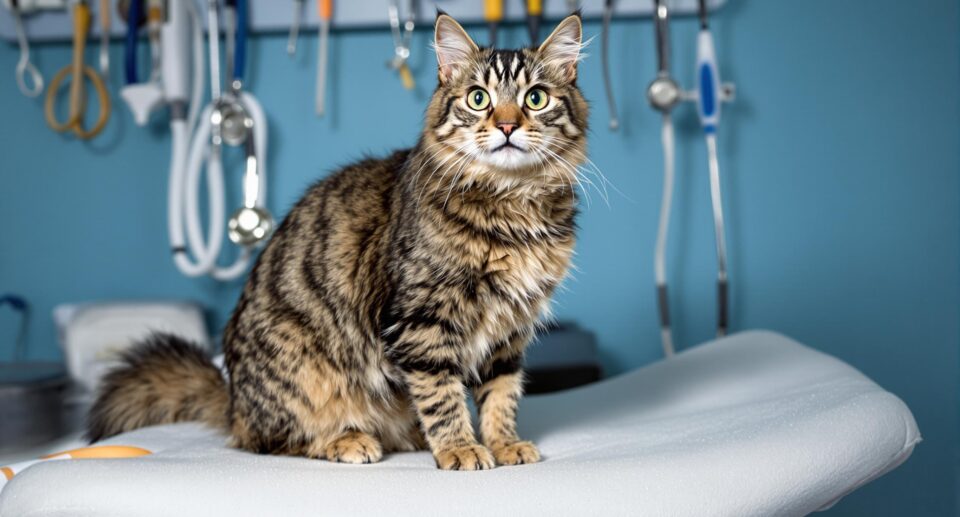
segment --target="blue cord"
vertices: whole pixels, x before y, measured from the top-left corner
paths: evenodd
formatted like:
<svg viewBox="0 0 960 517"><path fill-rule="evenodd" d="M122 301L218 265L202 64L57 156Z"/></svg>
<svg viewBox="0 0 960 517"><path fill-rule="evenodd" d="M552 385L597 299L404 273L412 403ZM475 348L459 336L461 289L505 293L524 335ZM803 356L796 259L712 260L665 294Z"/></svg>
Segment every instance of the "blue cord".
<svg viewBox="0 0 960 517"><path fill-rule="evenodd" d="M128 12L127 21L127 31L125 41L125 69L126 81L128 85L138 83L137 70L137 58L138 26L143 16L142 5L142 0L131 0Z"/></svg>
<svg viewBox="0 0 960 517"><path fill-rule="evenodd" d="M243 79L246 56L246 45L248 26L248 15L247 0L235 0L236 6L236 19L237 25L233 75L233 79L239 80Z"/></svg>
<svg viewBox="0 0 960 517"><path fill-rule="evenodd" d="M24 297L12 294L0 295L0 306L6 304L10 305L13 309L21 314L21 323L14 350L14 362L21 361L25 358L26 352L26 333L28 324L29 312L29 305Z"/></svg>
<svg viewBox="0 0 960 517"><path fill-rule="evenodd" d="M7 304L11 305L14 309L21 312L26 312L28 305L25 299L17 295L7 294L0 297L0 305Z"/></svg>

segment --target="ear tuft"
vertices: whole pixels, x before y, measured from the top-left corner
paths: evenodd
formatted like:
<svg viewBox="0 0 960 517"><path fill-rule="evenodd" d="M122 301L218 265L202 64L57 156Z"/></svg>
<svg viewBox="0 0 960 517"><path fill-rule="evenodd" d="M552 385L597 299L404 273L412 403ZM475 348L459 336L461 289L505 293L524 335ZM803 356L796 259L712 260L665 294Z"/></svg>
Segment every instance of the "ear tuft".
<svg viewBox="0 0 960 517"><path fill-rule="evenodd" d="M545 63L562 69L569 74L571 80L575 78L577 63L581 57L582 41L582 24L579 11L563 19L553 32L539 48L538 52Z"/></svg>
<svg viewBox="0 0 960 517"><path fill-rule="evenodd" d="M472 54L478 51L477 46L458 22L448 15L438 11L438 16L435 25L435 38L434 45L438 60L439 74L441 82L447 82L454 76L459 69L467 63Z"/></svg>

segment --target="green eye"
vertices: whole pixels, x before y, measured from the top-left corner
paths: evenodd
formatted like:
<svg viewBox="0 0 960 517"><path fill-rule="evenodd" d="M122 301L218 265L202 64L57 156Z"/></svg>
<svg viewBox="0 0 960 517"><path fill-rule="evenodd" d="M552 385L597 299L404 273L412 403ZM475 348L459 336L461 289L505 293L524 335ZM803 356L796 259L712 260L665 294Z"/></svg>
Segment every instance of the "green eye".
<svg viewBox="0 0 960 517"><path fill-rule="evenodd" d="M528 108L535 111L540 110L546 107L549 98L546 92L540 88L536 88L531 90L527 93L525 103Z"/></svg>
<svg viewBox="0 0 960 517"><path fill-rule="evenodd" d="M466 99L469 107L474 110L480 111L486 109L490 103L490 98L488 93L484 90L480 88L476 88L469 92Z"/></svg>

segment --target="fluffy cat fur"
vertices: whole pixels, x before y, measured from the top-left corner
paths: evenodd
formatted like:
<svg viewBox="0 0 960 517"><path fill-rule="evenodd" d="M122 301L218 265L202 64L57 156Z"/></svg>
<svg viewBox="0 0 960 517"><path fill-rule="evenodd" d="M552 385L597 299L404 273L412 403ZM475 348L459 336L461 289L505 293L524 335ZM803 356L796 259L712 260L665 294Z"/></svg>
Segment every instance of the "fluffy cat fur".
<svg viewBox="0 0 960 517"><path fill-rule="evenodd" d="M353 164L314 185L293 208L258 258L225 331L224 346L228 380L194 346L170 335L157 335L125 355L123 364L106 376L89 419L88 437L94 441L146 425L198 419L228 431L232 446L259 453L305 456L352 463L377 462L385 452L429 448L441 469L472 470L539 461L538 448L516 435L516 409L522 393L522 356L558 285L568 272L575 241L577 167L585 160L587 106L575 82L583 32L578 15L567 17L538 49L479 49L455 20L440 13L435 29L439 84L427 108L423 133L415 148ZM469 388L479 410L479 442L475 435L466 399Z"/></svg>

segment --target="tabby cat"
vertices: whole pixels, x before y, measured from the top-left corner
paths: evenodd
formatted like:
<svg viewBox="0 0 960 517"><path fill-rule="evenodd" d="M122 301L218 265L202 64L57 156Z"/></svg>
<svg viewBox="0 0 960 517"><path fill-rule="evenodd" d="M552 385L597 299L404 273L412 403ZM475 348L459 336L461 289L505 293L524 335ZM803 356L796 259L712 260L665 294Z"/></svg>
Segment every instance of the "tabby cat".
<svg viewBox="0 0 960 517"><path fill-rule="evenodd" d="M232 446L259 453L303 456L350 463L370 463L380 460L384 452L430 449L440 469L475 470L540 461L538 449L516 433L516 408L522 392L522 357L540 319L547 313L551 296L567 272L574 249L577 168L586 158L587 105L575 82L583 32L578 14L565 19L539 48L512 50L479 48L455 20L441 12L434 25L439 82L425 115L425 127L416 146L384 158L362 160L315 184L293 208L257 260L225 331L224 344L228 381L199 349L171 335L156 335L126 354L123 365L106 375L89 419L88 437L94 441L146 425L196 420L227 429ZM465 398L470 387L480 415L478 442Z"/></svg>

